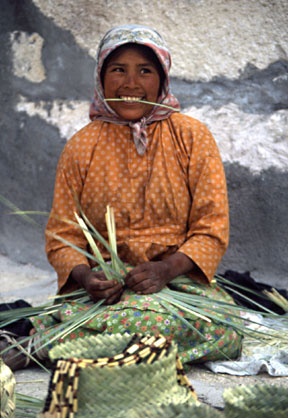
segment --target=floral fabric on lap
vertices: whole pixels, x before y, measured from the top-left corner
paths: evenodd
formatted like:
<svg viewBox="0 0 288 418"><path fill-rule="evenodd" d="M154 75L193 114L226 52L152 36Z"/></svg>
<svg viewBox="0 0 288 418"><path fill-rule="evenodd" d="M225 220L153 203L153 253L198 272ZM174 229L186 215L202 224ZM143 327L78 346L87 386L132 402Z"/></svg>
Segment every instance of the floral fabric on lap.
<svg viewBox="0 0 288 418"><path fill-rule="evenodd" d="M166 337L170 336L178 343L178 353L183 364L196 361L218 360L228 357L232 359L238 355L241 345L241 336L229 325L231 311L222 316L228 325L217 322L208 322L200 318L171 306L177 312L176 316L167 311L162 305L156 294L150 295L138 295L127 290L122 296L121 301L114 305L106 306L102 312L96 315L83 326L60 339L57 344L69 340L83 337L92 334L104 333L109 334L122 333L162 334ZM69 320L79 311L87 310L90 305L70 301L68 301L54 316L39 316L32 319L35 328L49 337L48 328L56 324L61 330L61 324ZM229 295L215 284L203 285L194 283L190 285L173 285L173 289L192 294L233 303ZM194 327L194 331L181 321L177 314L185 318ZM54 343L48 345L49 350L57 343Z"/></svg>

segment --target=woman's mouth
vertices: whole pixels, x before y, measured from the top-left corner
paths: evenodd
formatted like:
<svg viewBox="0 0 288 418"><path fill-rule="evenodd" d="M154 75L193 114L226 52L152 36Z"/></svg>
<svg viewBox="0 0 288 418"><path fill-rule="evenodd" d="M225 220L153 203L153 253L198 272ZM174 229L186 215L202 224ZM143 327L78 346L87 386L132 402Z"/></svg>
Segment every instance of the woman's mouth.
<svg viewBox="0 0 288 418"><path fill-rule="evenodd" d="M123 101L131 103L132 102L139 102L139 100L143 100L144 98L144 97L128 96L120 96L120 99L124 100Z"/></svg>

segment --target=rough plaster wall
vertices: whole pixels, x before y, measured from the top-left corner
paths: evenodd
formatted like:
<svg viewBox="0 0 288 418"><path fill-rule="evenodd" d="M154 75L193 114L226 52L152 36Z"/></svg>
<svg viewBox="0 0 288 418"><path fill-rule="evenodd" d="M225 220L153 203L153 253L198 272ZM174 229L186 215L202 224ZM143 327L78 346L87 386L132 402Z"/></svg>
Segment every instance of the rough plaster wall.
<svg viewBox="0 0 288 418"><path fill-rule="evenodd" d="M196 80L202 79L208 80L217 75L224 75L230 78L237 78L249 62L261 69L266 68L270 63L280 59L288 59L288 37L283 35L287 34L287 26L288 4L287 0L180 0L153 1L149 0L97 0L60 1L34 0L35 4L58 25L72 32L81 47L87 49L91 56L95 56L97 45L102 35L113 26L125 23L137 23L151 26L160 32L165 38L170 47L174 63L171 75Z"/></svg>
<svg viewBox="0 0 288 418"><path fill-rule="evenodd" d="M0 177L6 179L0 191L23 209L50 210L56 164L65 141L88 121L87 111L93 90L92 78L95 53L99 39L112 26L124 23L141 23L154 27L165 37L172 53L173 65L171 85L185 112L207 124L217 140L226 169L231 211L231 232L230 247L219 269L232 268L240 271L249 270L257 277L266 277L283 283L287 275L288 248L286 235L288 192L287 176L288 166L288 136L287 132L288 106L288 38L287 29L288 1L232 0L190 0L174 2L167 0L162 2L140 1L45 0L2 1L1 24L2 51L1 74L1 136ZM9 254L20 260L44 264L42 231L38 232L17 219L7 218L6 209L0 215L0 252ZM17 239L17 245L11 239L12 232ZM40 245L30 245L33 240Z"/></svg>
<svg viewBox="0 0 288 418"><path fill-rule="evenodd" d="M11 33L11 46L13 57L13 70L14 74L18 77L23 77L32 82L37 83L44 81L46 76L44 67L41 60L42 49L44 41L45 40L36 33L29 35L28 33L15 31Z"/></svg>

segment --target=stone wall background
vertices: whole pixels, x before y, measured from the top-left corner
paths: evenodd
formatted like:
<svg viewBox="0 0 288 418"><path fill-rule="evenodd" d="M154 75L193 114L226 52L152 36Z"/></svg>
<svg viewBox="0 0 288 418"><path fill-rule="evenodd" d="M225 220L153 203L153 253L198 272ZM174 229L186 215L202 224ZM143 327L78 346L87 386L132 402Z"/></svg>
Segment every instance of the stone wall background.
<svg viewBox="0 0 288 418"><path fill-rule="evenodd" d="M66 141L73 133L88 122L88 106L93 93L94 58L99 40L107 30L116 25L126 23L145 24L158 30L166 40L172 53L172 92L179 98L183 111L207 124L216 138L225 165L230 202L231 224L230 246L219 268L220 272L229 269L251 272L253 277L287 287L288 257L287 227L288 223L288 30L288 0L167 0L159 1L137 0L1 0L0 22L1 40L0 83L1 93L0 102L1 106L0 121L1 130L0 173L1 182L0 193L24 210L50 211L57 160ZM43 229L47 218L39 216L40 228L35 228L17 217L9 215L6 206L0 205L0 252L22 263L30 262L38 266L49 268L44 252Z"/></svg>

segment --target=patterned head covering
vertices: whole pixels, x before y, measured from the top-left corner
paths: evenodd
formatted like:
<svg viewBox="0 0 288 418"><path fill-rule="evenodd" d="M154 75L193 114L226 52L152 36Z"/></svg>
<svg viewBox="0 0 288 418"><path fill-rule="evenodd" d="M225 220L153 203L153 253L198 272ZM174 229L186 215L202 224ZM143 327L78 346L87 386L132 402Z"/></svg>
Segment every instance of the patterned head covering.
<svg viewBox="0 0 288 418"><path fill-rule="evenodd" d="M159 61L164 71L165 79L158 99L158 103L175 108L175 111L180 108L178 100L170 93L169 84L169 71L171 64L171 59L170 54L164 41L160 35L154 30L144 26L136 25L124 25L113 28L106 33L99 46L96 60L95 77L95 95L90 107L90 120L98 119L119 124L127 124L132 128L134 142L139 155L144 155L147 145L147 134L146 130L147 124L168 118L174 110L168 109L164 107L154 106L147 117L142 117L141 120L135 122L122 120L118 115L109 105L104 99L104 91L101 79L101 71L104 61L112 51L121 46L128 43L133 43L147 46L152 49Z"/></svg>

